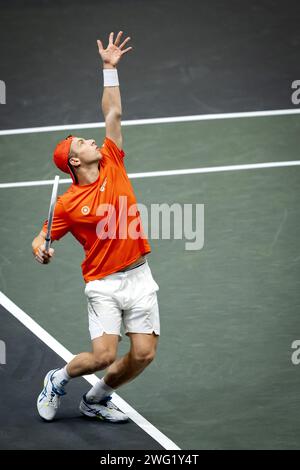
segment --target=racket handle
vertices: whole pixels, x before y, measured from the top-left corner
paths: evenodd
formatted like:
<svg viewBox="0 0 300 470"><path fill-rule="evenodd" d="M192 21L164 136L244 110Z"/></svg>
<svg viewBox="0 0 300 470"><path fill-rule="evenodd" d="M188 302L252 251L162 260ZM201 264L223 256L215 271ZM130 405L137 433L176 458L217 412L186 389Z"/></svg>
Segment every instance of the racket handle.
<svg viewBox="0 0 300 470"><path fill-rule="evenodd" d="M48 252L50 247L51 241L50 237L48 240L46 237L45 250L47 252Z"/></svg>

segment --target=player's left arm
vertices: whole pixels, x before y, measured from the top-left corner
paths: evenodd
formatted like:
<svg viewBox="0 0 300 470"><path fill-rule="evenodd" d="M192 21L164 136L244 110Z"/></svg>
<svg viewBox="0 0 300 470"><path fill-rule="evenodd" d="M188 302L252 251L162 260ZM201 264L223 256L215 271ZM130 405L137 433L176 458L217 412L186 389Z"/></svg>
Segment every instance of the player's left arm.
<svg viewBox="0 0 300 470"><path fill-rule="evenodd" d="M99 52L103 62L103 70L112 70L111 75L113 75L107 79L112 81L110 85L110 81L104 84L102 100L102 111L104 116L106 129L106 136L116 143L119 149L122 149L122 140L121 123L122 109L120 89L119 85L116 84L117 76L116 74L117 66L122 56L132 49L132 47L128 47L124 49L124 47L130 39L128 36L120 45L121 38L123 33L121 30L114 41L114 33L110 32L108 45L105 50L101 41L97 41Z"/></svg>

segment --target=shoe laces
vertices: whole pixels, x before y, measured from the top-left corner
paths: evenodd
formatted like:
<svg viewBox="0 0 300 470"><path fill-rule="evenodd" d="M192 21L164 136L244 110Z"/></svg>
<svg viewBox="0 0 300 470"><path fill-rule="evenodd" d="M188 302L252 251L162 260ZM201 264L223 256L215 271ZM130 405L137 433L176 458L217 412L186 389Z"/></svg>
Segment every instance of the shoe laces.
<svg viewBox="0 0 300 470"><path fill-rule="evenodd" d="M57 394L52 390L50 395L49 404L51 406L56 406L57 402Z"/></svg>
<svg viewBox="0 0 300 470"><path fill-rule="evenodd" d="M52 380L51 379L52 386L51 397L53 393L58 396L62 396L66 394L66 393L63 388L58 387L57 388L54 384Z"/></svg>

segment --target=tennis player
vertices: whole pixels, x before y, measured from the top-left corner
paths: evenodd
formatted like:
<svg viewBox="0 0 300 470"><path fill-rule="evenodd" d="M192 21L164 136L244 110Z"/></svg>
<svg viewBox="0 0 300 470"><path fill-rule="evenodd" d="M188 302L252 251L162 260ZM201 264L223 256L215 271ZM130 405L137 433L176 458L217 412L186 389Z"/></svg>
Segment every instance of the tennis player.
<svg viewBox="0 0 300 470"><path fill-rule="evenodd" d="M111 396L114 391L139 375L151 362L155 356L160 329L159 312L156 293L158 286L152 276L146 257L151 250L143 231L134 193L125 169L121 124L122 111L117 66L121 59L133 47L125 47L130 38L123 40L121 30L114 41L114 32L110 33L108 45L105 50L101 41L97 41L99 52L103 62L104 86L102 100L102 109L105 121L106 136L100 149L93 140L70 136L58 144L54 151L54 162L59 169L71 175L73 182L66 192L58 198L55 208L51 233L52 241L58 240L70 231L83 247L85 254L82 268L88 307L89 329L92 343L91 352L83 352L74 357L64 368L49 370L44 380L44 387L37 400L38 412L43 419L49 421L54 419L68 383L71 379L106 369L105 376L83 396L79 406L80 412L89 417L111 422L124 422L129 418L112 403ZM54 253L53 247L46 252L45 243L47 220L41 231L32 243L34 257L40 263L47 264L52 260ZM130 339L130 351L124 356L117 359L118 343L121 338L121 323ZM115 218L115 229L122 225L122 233L111 228ZM106 218L103 208L107 209Z"/></svg>

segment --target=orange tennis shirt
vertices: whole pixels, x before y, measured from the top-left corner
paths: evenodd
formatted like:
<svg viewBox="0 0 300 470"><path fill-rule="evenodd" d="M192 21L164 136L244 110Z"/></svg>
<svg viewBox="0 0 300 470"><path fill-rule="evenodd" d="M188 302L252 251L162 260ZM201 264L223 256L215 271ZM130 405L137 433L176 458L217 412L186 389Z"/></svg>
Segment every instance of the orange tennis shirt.
<svg viewBox="0 0 300 470"><path fill-rule="evenodd" d="M82 244L85 254L85 258L81 266L85 282L102 278L121 269L137 260L142 255L149 253L151 249L147 239L144 234L134 192L126 171L123 160L125 155L124 151L119 149L113 141L106 137L101 148L102 158L100 162L99 178L93 183L80 186L73 183L64 194L58 197L54 213L51 235L51 240L58 240L69 231ZM47 231L47 221L44 222L43 231Z"/></svg>

